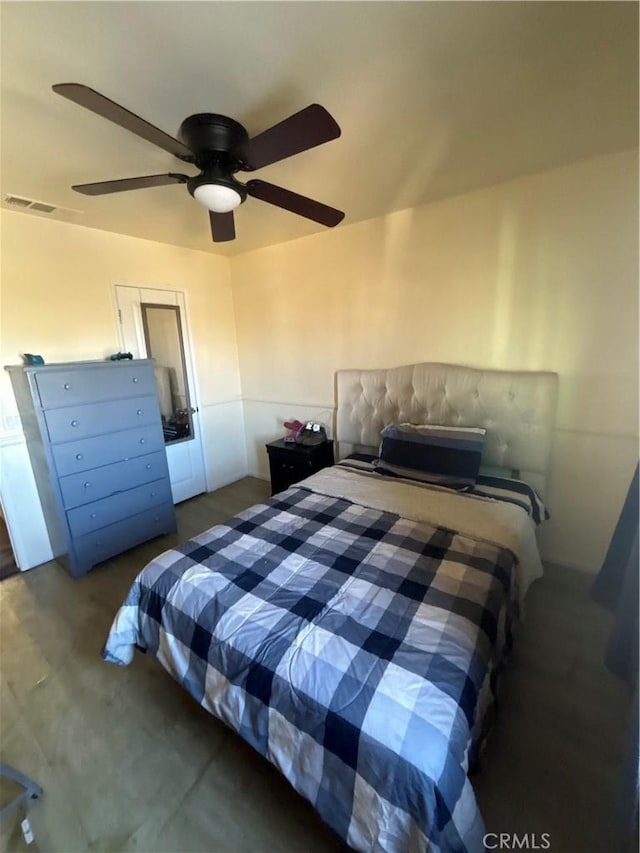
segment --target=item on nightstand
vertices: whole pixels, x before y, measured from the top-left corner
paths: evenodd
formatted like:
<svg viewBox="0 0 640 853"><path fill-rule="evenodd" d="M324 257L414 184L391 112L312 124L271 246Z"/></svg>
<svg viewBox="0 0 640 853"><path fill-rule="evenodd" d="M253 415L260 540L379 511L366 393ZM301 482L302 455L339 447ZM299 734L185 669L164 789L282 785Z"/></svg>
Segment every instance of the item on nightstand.
<svg viewBox="0 0 640 853"><path fill-rule="evenodd" d="M284 438L284 442L295 442L300 432L305 426L303 423L296 419L296 420L284 422L284 425L291 433Z"/></svg>
<svg viewBox="0 0 640 853"><path fill-rule="evenodd" d="M24 353L24 363L28 365L44 365L45 363L43 357L40 355L28 353Z"/></svg>
<svg viewBox="0 0 640 853"><path fill-rule="evenodd" d="M312 422L307 422L304 426L298 433L295 440L297 444L305 446L315 446L327 442L327 436L325 428L320 424Z"/></svg>
<svg viewBox="0 0 640 853"><path fill-rule="evenodd" d="M110 355L109 360L113 361L126 360L133 360L133 355L129 352L126 353L120 352Z"/></svg>

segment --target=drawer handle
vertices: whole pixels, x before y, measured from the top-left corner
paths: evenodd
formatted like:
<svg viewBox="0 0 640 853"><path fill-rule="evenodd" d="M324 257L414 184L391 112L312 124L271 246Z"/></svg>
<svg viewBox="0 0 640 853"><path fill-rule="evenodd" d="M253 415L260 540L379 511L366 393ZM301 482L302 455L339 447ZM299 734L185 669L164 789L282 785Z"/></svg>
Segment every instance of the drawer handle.
<svg viewBox="0 0 640 853"><path fill-rule="evenodd" d="M140 416L143 414L143 410L142 409L138 409L137 411L137 415Z"/></svg>
<svg viewBox="0 0 640 853"><path fill-rule="evenodd" d="M97 548L102 547L102 542L100 541L96 541L94 547Z"/></svg>
<svg viewBox="0 0 640 853"><path fill-rule="evenodd" d="M94 513L91 513L90 517L93 519L94 519L98 516L97 515L94 511Z"/></svg>
<svg viewBox="0 0 640 853"><path fill-rule="evenodd" d="M157 514L154 518L154 519L156 522L160 521L160 518Z"/></svg>
<svg viewBox="0 0 640 853"><path fill-rule="evenodd" d="M74 419L70 423L71 427L75 427L74 428L78 426L78 421Z"/></svg>
<svg viewBox="0 0 640 853"><path fill-rule="evenodd" d="M150 470L152 466L150 465L152 464L146 464L146 470Z"/></svg>
<svg viewBox="0 0 640 853"><path fill-rule="evenodd" d="M71 389L71 385L68 383L64 383L63 387L65 391L66 390L70 390Z"/></svg>
<svg viewBox="0 0 640 853"><path fill-rule="evenodd" d="M77 455L76 453L75 459L79 461L83 459L83 455L82 453L78 453Z"/></svg>
<svg viewBox="0 0 640 853"><path fill-rule="evenodd" d="M151 498L152 497L156 496L156 494L153 490L150 494Z"/></svg>
<svg viewBox="0 0 640 853"><path fill-rule="evenodd" d="M138 377L133 376L132 381L133 383L137 383L138 381Z"/></svg>
<svg viewBox="0 0 640 853"><path fill-rule="evenodd" d="M83 484L84 486L84 488L89 488L91 485L92 484L88 481Z"/></svg>
<svg viewBox="0 0 640 853"><path fill-rule="evenodd" d="M140 440L140 444L144 444L146 443L146 439L145 438L141 438Z"/></svg>

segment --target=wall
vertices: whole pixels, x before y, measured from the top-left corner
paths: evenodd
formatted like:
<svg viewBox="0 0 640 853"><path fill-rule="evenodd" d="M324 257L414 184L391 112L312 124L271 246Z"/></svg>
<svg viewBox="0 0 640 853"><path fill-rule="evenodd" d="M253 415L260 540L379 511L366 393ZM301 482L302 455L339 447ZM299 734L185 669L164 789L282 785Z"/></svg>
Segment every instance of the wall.
<svg viewBox="0 0 640 853"><path fill-rule="evenodd" d="M103 358L120 349L115 307L114 283L133 284L179 290L185 293L196 370L197 398L203 426L208 487L213 490L246 474L245 440L237 425L243 418L229 266L227 258L58 222L32 215L3 210L1 219L2 251L1 334L0 353L2 364L19 364L24 351L41 353L47 362ZM21 521L10 526L17 536L28 532L23 543L30 566L50 558L36 496L16 414L15 402L6 373L0 374L0 449L2 465L2 504L9 520L13 509Z"/></svg>
<svg viewBox="0 0 640 853"><path fill-rule="evenodd" d="M553 518L542 531L541 546L546 559L594 571L598 569L633 472L638 450L638 258L637 151L628 151L559 169L233 258L231 262L250 473L268 476L264 442L283 433L282 422L292 416L330 421L334 400L334 376L337 369L393 366L419 361L443 361L492 368L557 371L560 376L560 395L548 497Z"/></svg>

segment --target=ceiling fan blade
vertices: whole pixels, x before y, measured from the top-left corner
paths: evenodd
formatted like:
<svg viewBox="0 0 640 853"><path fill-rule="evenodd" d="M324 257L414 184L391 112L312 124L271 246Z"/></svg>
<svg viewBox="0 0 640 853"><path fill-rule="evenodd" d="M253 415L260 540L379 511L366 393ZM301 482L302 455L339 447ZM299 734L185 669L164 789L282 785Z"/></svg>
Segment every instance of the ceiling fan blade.
<svg viewBox="0 0 640 853"><path fill-rule="evenodd" d="M193 155L189 148L179 141L113 101L90 88L81 84L70 83L52 85L53 91L148 141L180 159L189 162L193 162Z"/></svg>
<svg viewBox="0 0 640 853"><path fill-rule="evenodd" d="M86 195L101 195L138 189L169 185L175 183L184 183L188 181L188 176L180 174L170 174L144 176L100 182L77 185L72 186L73 190Z"/></svg>
<svg viewBox="0 0 640 853"><path fill-rule="evenodd" d="M345 215L343 212L314 200L269 183L259 180L251 180L246 183L246 188L249 195L329 227L334 227L342 221Z"/></svg>
<svg viewBox="0 0 640 853"><path fill-rule="evenodd" d="M235 235L234 217L233 212L223 213L217 213L210 210L210 219L212 238L214 242L226 242L235 239Z"/></svg>
<svg viewBox="0 0 640 853"><path fill-rule="evenodd" d="M245 164L244 171L256 170L322 144L339 137L341 133L340 127L325 108L317 104L312 104L251 139L241 147L239 154Z"/></svg>

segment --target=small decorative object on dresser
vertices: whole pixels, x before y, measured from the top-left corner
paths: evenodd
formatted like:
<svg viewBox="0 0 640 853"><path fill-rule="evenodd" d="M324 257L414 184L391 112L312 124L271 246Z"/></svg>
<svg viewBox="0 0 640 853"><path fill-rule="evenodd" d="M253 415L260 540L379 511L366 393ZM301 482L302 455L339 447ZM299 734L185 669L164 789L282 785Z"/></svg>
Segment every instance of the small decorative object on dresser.
<svg viewBox="0 0 640 853"><path fill-rule="evenodd" d="M328 441L312 446L307 446L285 441L283 438L266 444L269 459L272 495L282 491L292 485L326 467L334 464L334 458L333 441Z"/></svg>
<svg viewBox="0 0 640 853"><path fill-rule="evenodd" d="M55 557L62 557L75 577L83 575L94 565L156 536L177 531L156 388L153 359L70 363L45 366L8 366L51 544Z"/></svg>

